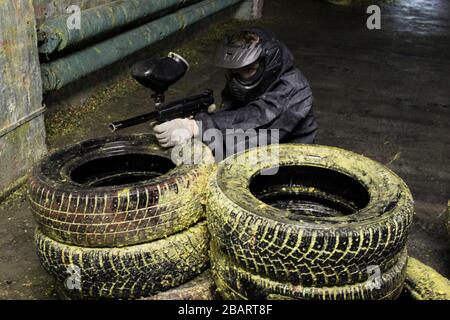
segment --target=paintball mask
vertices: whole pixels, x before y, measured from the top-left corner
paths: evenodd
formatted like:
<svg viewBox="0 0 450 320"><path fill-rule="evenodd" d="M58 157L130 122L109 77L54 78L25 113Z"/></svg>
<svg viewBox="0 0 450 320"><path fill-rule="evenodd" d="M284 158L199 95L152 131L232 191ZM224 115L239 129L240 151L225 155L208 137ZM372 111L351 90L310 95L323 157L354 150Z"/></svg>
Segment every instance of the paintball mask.
<svg viewBox="0 0 450 320"><path fill-rule="evenodd" d="M234 44L231 36L226 36L222 44L218 47L215 62L216 66L227 69L227 85L230 93L234 100L246 104L255 99L264 92L273 81L279 76L282 66L282 48L279 42L275 39L273 35L262 29L258 28L250 28L241 30L241 33L248 32L259 36L259 41L246 44ZM244 68L250 66L258 61L258 68L255 74L250 77L245 79L233 70Z"/></svg>

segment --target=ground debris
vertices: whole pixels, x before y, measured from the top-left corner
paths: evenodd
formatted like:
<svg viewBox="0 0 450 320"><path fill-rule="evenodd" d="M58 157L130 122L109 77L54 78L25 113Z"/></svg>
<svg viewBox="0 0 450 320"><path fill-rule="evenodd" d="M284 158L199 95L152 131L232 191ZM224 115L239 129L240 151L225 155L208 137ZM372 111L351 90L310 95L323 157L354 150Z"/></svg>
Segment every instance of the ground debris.
<svg viewBox="0 0 450 320"><path fill-rule="evenodd" d="M48 144L51 145L51 141L63 135L73 135L77 133L81 134L83 132L84 124L87 120L103 106L110 102L114 99L122 97L132 93L137 90L140 86L131 76L125 78L118 81L89 97L87 101L81 105L73 106L63 110L59 110L46 116L45 120Z"/></svg>
<svg viewBox="0 0 450 320"><path fill-rule="evenodd" d="M22 203L26 201L26 193L27 193L25 184L24 186L23 184L22 186L8 196L4 201L0 203L0 210L3 209L7 209L9 210L13 208L18 208ZM7 219L10 220L10 218Z"/></svg>

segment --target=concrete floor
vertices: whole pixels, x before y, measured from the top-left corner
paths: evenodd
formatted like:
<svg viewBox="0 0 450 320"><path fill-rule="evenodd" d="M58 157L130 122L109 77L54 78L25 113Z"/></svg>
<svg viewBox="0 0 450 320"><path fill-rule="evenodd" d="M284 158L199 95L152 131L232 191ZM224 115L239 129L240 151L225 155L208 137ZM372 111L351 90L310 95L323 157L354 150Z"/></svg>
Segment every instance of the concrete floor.
<svg viewBox="0 0 450 320"><path fill-rule="evenodd" d="M273 30L294 52L297 65L310 81L315 98L315 110L320 127L317 143L345 148L365 155L386 165L403 178L410 187L416 203L416 214L408 244L411 255L430 265L445 276L450 277L450 263L449 238L446 232L447 202L450 197L450 92L449 88L450 78L450 3L446 0L400 0L394 5L382 6L382 30L367 30L365 7L341 7L313 0L272 0L266 2L263 21L257 23ZM21 195L0 206L0 298L55 298L51 280L41 268L35 255L32 237L34 222ZM130 94L114 95L81 118L83 130L49 137L49 147L53 149L81 139L110 134L106 127L107 122L148 111L149 92L139 87ZM214 25L209 31L179 50L187 53L193 68L173 89L169 98L197 93L206 88L214 89L218 94L224 82L223 73L211 66L215 43L211 34L220 34L224 29ZM124 132L137 132L148 129L145 125Z"/></svg>

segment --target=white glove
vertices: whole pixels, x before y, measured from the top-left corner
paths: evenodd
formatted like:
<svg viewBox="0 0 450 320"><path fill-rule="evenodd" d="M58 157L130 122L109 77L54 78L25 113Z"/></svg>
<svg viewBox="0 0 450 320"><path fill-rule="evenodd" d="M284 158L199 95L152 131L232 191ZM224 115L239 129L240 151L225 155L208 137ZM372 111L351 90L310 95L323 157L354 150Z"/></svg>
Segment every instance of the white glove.
<svg viewBox="0 0 450 320"><path fill-rule="evenodd" d="M175 146L180 144L187 140L188 140L199 135L199 128L195 120L178 118L173 120L162 123L153 127L154 132L159 143L162 147L167 148Z"/></svg>

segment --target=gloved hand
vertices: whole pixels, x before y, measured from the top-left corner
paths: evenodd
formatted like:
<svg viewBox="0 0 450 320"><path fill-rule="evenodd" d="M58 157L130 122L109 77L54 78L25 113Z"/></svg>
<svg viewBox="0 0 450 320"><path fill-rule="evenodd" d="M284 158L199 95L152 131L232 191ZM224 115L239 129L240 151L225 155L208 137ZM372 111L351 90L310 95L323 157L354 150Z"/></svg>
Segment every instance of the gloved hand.
<svg viewBox="0 0 450 320"><path fill-rule="evenodd" d="M173 120L162 123L153 127L154 132L158 141L161 146L166 148L175 146L180 144L187 140L192 138L198 136L199 132L198 126L195 120L178 118Z"/></svg>

